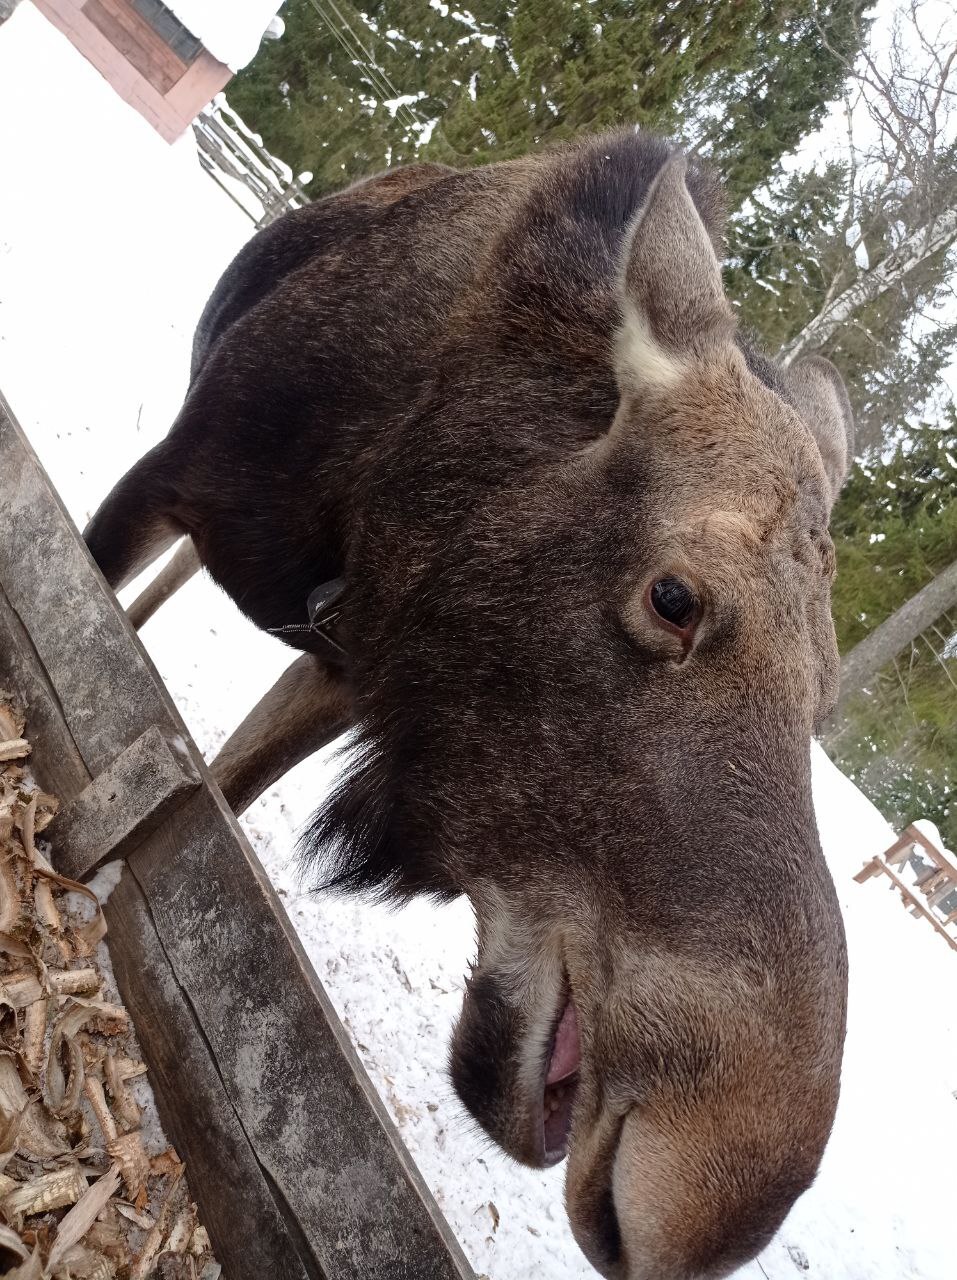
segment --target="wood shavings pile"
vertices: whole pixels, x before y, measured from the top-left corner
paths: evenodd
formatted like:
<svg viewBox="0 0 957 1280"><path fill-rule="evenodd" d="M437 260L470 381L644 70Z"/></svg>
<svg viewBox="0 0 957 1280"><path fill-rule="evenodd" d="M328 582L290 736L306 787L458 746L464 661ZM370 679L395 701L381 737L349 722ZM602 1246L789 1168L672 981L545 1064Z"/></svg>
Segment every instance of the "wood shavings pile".
<svg viewBox="0 0 957 1280"><path fill-rule="evenodd" d="M100 904L89 888L58 875L35 841L57 813L57 800L34 786L25 764L32 748L23 735L25 721L8 696L0 692L0 1274L14 1280L214 1280L221 1274L190 1199L182 1165L171 1148L149 1155L134 1082L144 1075L126 1009L108 998L95 951L106 930ZM73 894L82 896L90 907L81 911Z"/></svg>

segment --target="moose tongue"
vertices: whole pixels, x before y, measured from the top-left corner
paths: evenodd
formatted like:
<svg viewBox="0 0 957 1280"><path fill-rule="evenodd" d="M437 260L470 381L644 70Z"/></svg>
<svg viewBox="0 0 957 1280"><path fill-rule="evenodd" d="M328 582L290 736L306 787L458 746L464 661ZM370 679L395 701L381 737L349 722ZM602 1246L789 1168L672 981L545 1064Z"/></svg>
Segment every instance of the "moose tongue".
<svg viewBox="0 0 957 1280"><path fill-rule="evenodd" d="M576 1011L570 998L556 1030L554 1045L546 1078L546 1086L559 1083L577 1071L580 1063L580 1045Z"/></svg>

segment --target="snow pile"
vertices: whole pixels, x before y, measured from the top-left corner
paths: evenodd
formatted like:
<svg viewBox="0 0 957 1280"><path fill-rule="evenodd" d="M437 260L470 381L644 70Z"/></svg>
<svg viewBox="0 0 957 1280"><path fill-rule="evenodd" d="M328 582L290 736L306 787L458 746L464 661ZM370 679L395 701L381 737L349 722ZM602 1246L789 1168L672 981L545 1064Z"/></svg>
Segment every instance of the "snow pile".
<svg viewBox="0 0 957 1280"><path fill-rule="evenodd" d="M197 37L214 57L236 71L246 66L256 55L265 32L272 24L284 0L165 0L166 5L192 34Z"/></svg>
<svg viewBox="0 0 957 1280"><path fill-rule="evenodd" d="M192 329L215 280L252 229L248 220L198 168L190 137L168 148L56 32L25 4L0 31L0 117L20 122L3 140L5 182L0 182L0 383L77 523L82 525L118 476L168 429L185 389ZM850 1017L842 1103L818 1183L797 1205L775 1242L739 1275L750 1280L952 1280L955 1273L951 1224L957 1121L957 958L925 922L908 916L882 877L857 886L851 876L894 837L874 807L815 748L814 775L822 839L845 912L851 956ZM477 1132L455 1099L445 1071L446 1048L474 940L468 904L439 909L423 903L398 912L337 899L309 897L296 882L288 859L294 834L327 787L335 765L328 753L303 764L253 807L244 823L323 981L356 1040L362 1059L477 1270L495 1280L583 1280L593 1276L570 1236L562 1205L562 1169L536 1175L511 1164ZM253 629L208 581L197 577L147 625L142 636L207 757L290 661L289 650ZM34 172L40 157L58 166L59 202L30 200L12 177ZM37 66L59 91L56 97L34 93Z"/></svg>

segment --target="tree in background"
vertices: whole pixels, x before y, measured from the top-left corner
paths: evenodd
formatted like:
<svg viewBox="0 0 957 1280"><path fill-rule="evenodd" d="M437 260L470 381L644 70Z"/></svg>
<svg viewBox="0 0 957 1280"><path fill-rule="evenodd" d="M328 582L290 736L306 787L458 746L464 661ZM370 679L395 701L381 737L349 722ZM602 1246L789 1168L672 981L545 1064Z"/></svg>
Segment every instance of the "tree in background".
<svg viewBox="0 0 957 1280"><path fill-rule="evenodd" d="M773 191L758 193L731 222L731 252L725 281L746 326L754 330L768 349L793 357L813 349L831 358L843 372L855 412L858 452L872 454L936 397L957 341L957 318L948 303L952 293L953 250L957 243L957 222L931 219L930 227L909 228L910 212L868 199L866 191L852 205L847 198L850 165L835 160L820 169L793 174ZM812 341L834 298L842 303L845 318ZM903 270L898 247L907 239L918 251ZM900 273L888 283L887 278L894 269Z"/></svg>
<svg viewBox="0 0 957 1280"><path fill-rule="evenodd" d="M921 0L906 0L879 57L866 46L848 72L845 94L846 137L825 162L793 171L759 191L732 219L729 286L744 316L786 363L813 349L824 352L843 370L855 411L860 460L834 513L833 528L838 555L834 608L842 657L842 696L824 737L828 750L895 822L928 813L957 848L957 819L948 794L957 775L957 429L954 408L942 374L953 359L957 337L953 284L957 255L957 26Z"/></svg>
<svg viewBox="0 0 957 1280"><path fill-rule="evenodd" d="M746 320L787 363L812 349L829 356L844 373L855 412L859 453L873 453L937 399L942 373L952 357L957 337L957 317L952 304L957 226L957 66L957 43L940 42L937 31L929 35L922 0L911 0L900 14L881 66L865 46L856 64L849 64L845 92L846 138L827 163L793 173L757 193L732 219L729 288Z"/></svg>
<svg viewBox="0 0 957 1280"><path fill-rule="evenodd" d="M844 659L841 708L828 727L824 742L829 751L885 813L899 824L921 815L932 817L952 848L957 848L957 804L952 803L957 776L957 586L947 593L948 581L957 577L957 411L951 404L939 423L914 428L885 459L856 467L836 507L831 524L840 562L834 601L835 622ZM899 636L890 661L876 672L872 667L856 673L847 666L889 619L904 617L922 593L936 586L942 591L933 610Z"/></svg>
<svg viewBox="0 0 957 1280"><path fill-rule="evenodd" d="M668 6L630 0L476 0L467 9L437 0L371 0L360 12L345 0L287 0L284 39L264 46L253 63L236 77L229 90L229 100L289 165L315 173L308 191L314 196L392 164L420 157L462 165L519 155L537 146L617 124L638 123L681 135L697 152L713 158L724 172L734 204L771 176L781 157L819 122L829 101L839 94L847 60L853 60L862 35L865 0L737 0L679 0Z"/></svg>

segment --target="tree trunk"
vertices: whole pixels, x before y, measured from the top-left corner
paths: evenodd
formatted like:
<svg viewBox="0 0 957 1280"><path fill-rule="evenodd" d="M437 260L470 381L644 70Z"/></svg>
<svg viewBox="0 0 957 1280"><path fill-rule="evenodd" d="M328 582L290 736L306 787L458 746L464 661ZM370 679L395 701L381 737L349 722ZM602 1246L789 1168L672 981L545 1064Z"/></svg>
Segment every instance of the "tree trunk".
<svg viewBox="0 0 957 1280"><path fill-rule="evenodd" d="M944 209L932 223L913 232L873 269L865 273L813 318L782 350L779 361L785 367L809 350L822 348L839 328L857 312L905 277L919 264L957 240L957 209Z"/></svg>
<svg viewBox="0 0 957 1280"><path fill-rule="evenodd" d="M825 743L833 742L843 725L848 703L875 675L943 614L957 604L957 560L943 570L845 655L841 663L839 705L821 732Z"/></svg>

